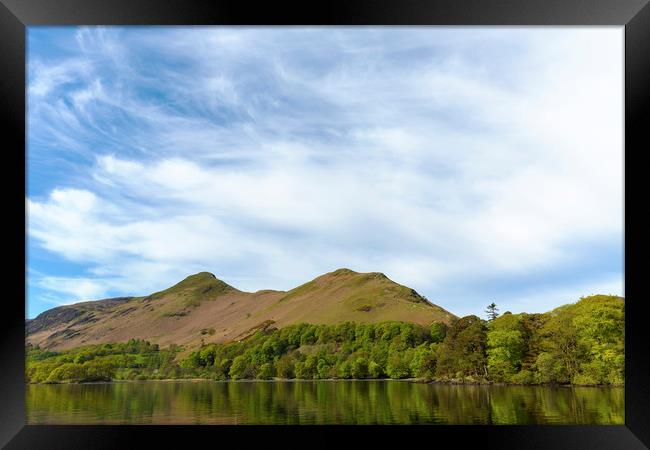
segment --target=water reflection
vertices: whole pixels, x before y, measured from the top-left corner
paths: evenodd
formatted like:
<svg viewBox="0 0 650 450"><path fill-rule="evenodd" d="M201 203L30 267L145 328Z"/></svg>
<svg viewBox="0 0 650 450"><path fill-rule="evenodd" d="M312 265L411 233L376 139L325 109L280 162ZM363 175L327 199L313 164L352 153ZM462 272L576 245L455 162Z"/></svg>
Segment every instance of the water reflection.
<svg viewBox="0 0 650 450"><path fill-rule="evenodd" d="M370 381L217 382L134 382L70 385L27 385L27 411L29 424L89 424L94 423L129 424L419 424L624 424L624 388L493 386L475 386L432 384L374 380Z"/></svg>

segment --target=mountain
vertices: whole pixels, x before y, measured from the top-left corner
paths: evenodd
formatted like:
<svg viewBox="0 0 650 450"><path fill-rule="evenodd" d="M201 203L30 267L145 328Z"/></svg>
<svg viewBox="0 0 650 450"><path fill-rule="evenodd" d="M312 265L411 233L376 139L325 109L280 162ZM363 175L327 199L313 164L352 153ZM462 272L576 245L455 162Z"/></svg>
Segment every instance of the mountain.
<svg viewBox="0 0 650 450"><path fill-rule="evenodd" d="M129 297L108 299L63 306L46 311L26 323L27 343L49 349L60 350L92 344L127 341L132 338L145 339L163 346L175 344L192 348L204 343L241 340L261 329L284 326L301 322L328 324L350 321L375 323L389 320L410 322L426 325L436 322L450 323L455 316L442 308L429 302L412 289L394 282L381 273L360 273L347 269L339 269L316 278L289 291L263 290L251 293L241 291L218 279L212 273L202 272L190 276L168 289L143 297Z"/></svg>

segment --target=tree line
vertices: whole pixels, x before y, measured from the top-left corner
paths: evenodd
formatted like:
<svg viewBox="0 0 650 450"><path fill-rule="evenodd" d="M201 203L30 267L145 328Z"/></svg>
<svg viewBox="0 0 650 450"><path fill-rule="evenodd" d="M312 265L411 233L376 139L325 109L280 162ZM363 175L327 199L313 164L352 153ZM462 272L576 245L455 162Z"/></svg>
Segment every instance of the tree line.
<svg viewBox="0 0 650 450"><path fill-rule="evenodd" d="M261 331L241 342L203 345L183 358L177 358L181 349L176 346L164 349L144 341L132 340L125 344L104 344L60 352L49 352L36 348L27 348L27 378L29 382L59 382L104 379L142 379L201 378L217 380L261 379L315 379L418 378L429 381L494 382L525 384L559 384L618 385L624 383L624 300L619 297L600 295L582 298L578 303L566 305L544 314L496 314L496 305L491 305L493 314L487 321L473 315L456 319L449 325L435 323L428 327L403 322L361 323L348 322L334 325L299 324Z"/></svg>

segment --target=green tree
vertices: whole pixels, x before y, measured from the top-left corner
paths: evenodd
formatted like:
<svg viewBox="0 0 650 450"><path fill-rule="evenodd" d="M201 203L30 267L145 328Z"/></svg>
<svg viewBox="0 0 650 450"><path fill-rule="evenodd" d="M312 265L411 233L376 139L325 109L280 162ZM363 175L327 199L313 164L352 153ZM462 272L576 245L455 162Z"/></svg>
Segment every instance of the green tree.
<svg viewBox="0 0 650 450"><path fill-rule="evenodd" d="M302 346L315 344L317 339L316 332L316 326L310 325L305 328L301 336L300 343L301 347Z"/></svg>
<svg viewBox="0 0 650 450"><path fill-rule="evenodd" d="M98 358L86 362L83 364L85 372L84 381L110 381L115 377L116 371L115 365L107 358Z"/></svg>
<svg viewBox="0 0 650 450"><path fill-rule="evenodd" d="M414 376L428 380L432 380L435 376L435 374L437 359L435 354L427 344L422 344L415 349L414 357L411 362L411 372Z"/></svg>
<svg viewBox="0 0 650 450"><path fill-rule="evenodd" d="M543 343L542 347L547 355L554 360L553 368L553 373L555 378L545 382L569 383L578 373L582 350L578 342L578 334L573 322L575 314L575 310L571 308L556 309L557 314L552 315L541 331L543 339ZM546 375L552 373L547 371Z"/></svg>
<svg viewBox="0 0 650 450"><path fill-rule="evenodd" d="M318 360L317 369L317 378L322 379L327 379L331 377L331 366L326 359L320 359Z"/></svg>
<svg viewBox="0 0 650 450"><path fill-rule="evenodd" d="M270 363L263 363L259 368L256 375L256 378L261 379L272 379L275 374L273 365Z"/></svg>
<svg viewBox="0 0 650 450"><path fill-rule="evenodd" d="M489 321L491 321L495 320L498 316L498 312L499 310L494 302L492 302L492 303L488 305L485 312L486 312Z"/></svg>
<svg viewBox="0 0 650 450"><path fill-rule="evenodd" d="M443 341L446 335L447 329L447 325L442 322L434 322L430 328L430 333L432 342L439 343Z"/></svg>
<svg viewBox="0 0 650 450"><path fill-rule="evenodd" d="M487 334L487 362L489 374L492 380L502 382L508 382L517 373L521 370L523 360L526 349L526 343L524 337L524 330L520 316L509 314L499 317L491 322Z"/></svg>
<svg viewBox="0 0 650 450"><path fill-rule="evenodd" d="M357 358L352 365L352 369L351 374L353 378L358 379L363 379L367 377L368 373L368 364L366 358Z"/></svg>
<svg viewBox="0 0 650 450"><path fill-rule="evenodd" d="M238 379L245 378L247 373L248 362L244 356L240 354L240 356L235 357L230 368L229 372L229 376L233 379L237 380Z"/></svg>
<svg viewBox="0 0 650 450"><path fill-rule="evenodd" d="M294 373L294 362L293 358L289 355L284 355L275 363L276 367L277 375L282 378L286 378L289 379L294 378L295 374Z"/></svg>
<svg viewBox="0 0 650 450"><path fill-rule="evenodd" d="M370 378L379 379L377 378L382 378L384 375L384 371L381 365L376 362L373 359L368 365L368 371Z"/></svg>
<svg viewBox="0 0 650 450"><path fill-rule="evenodd" d="M436 374L445 377L465 376L486 377L487 373L486 348L487 344L487 329L484 321L473 314L456 320L450 326L444 341L439 347Z"/></svg>
<svg viewBox="0 0 650 450"><path fill-rule="evenodd" d="M566 375L560 361L554 358L551 354L544 352L539 354L534 367L535 368L537 381L541 383L554 383L566 380Z"/></svg>
<svg viewBox="0 0 650 450"><path fill-rule="evenodd" d="M386 372L389 377L395 379L409 378L411 374L408 362L398 353L396 352L389 355L387 369L386 367Z"/></svg>
<svg viewBox="0 0 650 450"><path fill-rule="evenodd" d="M82 364L74 363L65 363L52 370L48 377L46 381L49 382L80 381L85 379L87 375L86 368Z"/></svg>
<svg viewBox="0 0 650 450"><path fill-rule="evenodd" d="M301 379L313 379L317 373L317 369L318 359L315 355L308 355L304 362L299 362L295 364L295 374L296 378Z"/></svg>
<svg viewBox="0 0 650 450"><path fill-rule="evenodd" d="M347 360L340 363L337 367L337 373L338 377L343 379L347 379L351 378L352 375L351 366Z"/></svg>
<svg viewBox="0 0 650 450"><path fill-rule="evenodd" d="M197 368L202 366L200 354L200 352L196 351L195 352L191 352L186 359L184 359L181 365L185 368Z"/></svg>

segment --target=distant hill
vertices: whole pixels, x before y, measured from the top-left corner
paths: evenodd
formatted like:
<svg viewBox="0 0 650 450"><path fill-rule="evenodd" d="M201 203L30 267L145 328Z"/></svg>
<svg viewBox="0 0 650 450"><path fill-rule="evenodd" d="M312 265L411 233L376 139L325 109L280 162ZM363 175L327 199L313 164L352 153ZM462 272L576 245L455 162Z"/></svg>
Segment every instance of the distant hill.
<svg viewBox="0 0 650 450"><path fill-rule="evenodd" d="M435 322L449 323L457 317L442 308L429 302L412 289L394 282L381 273L360 273L347 269L340 269L316 278L289 291L264 290L253 293L243 292L218 279L212 273L202 272L190 276L168 289L143 297L114 298L63 306L46 311L26 323L27 342L47 349L62 350L91 344L127 341L132 338L143 339L162 345L176 344L192 348L204 343L241 340L260 329L284 326L301 322L320 324L331 324L349 321L372 323L393 320L429 325Z"/></svg>

